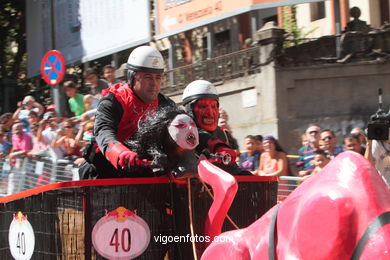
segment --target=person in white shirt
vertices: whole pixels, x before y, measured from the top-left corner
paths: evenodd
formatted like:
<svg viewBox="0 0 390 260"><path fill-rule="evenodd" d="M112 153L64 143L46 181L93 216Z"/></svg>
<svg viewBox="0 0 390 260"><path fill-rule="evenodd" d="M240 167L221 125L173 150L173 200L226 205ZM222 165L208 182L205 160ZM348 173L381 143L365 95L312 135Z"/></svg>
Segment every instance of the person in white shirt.
<svg viewBox="0 0 390 260"><path fill-rule="evenodd" d="M65 150L61 147L59 147L55 148L51 146L52 142L53 139L57 136L59 129L56 116L55 113L51 112L47 112L44 116L43 120L40 121L39 128L41 129L37 130L42 134L38 133L38 138L44 142L49 147L48 149L52 160L55 161L64 157ZM47 123L48 127L45 128L45 127Z"/></svg>

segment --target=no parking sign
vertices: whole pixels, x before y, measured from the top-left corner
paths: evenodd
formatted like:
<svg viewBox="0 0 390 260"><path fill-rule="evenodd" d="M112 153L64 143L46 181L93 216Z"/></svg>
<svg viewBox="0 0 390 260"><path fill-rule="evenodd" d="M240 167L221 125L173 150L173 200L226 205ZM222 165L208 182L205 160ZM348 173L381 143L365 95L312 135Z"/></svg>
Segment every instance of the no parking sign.
<svg viewBox="0 0 390 260"><path fill-rule="evenodd" d="M41 73L42 77L47 84L51 85L55 85L59 84L62 80L64 76L66 67L65 64L62 54L58 51L56 50L51 50L46 53L42 59L41 64Z"/></svg>

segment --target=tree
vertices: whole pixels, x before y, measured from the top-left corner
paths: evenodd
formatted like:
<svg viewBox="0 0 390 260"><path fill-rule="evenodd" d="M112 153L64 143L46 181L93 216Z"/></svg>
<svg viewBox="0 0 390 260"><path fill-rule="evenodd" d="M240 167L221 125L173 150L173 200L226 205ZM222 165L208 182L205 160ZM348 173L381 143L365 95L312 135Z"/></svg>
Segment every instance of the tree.
<svg viewBox="0 0 390 260"><path fill-rule="evenodd" d="M26 46L25 5L25 0L2 0L3 4L2 11L0 14L0 65L0 77L3 78L9 77L15 79L19 78L20 73L25 73L26 69Z"/></svg>
<svg viewBox="0 0 390 260"><path fill-rule="evenodd" d="M26 85L25 79L26 71L26 22L25 24L26 15L25 0L2 0L2 5L0 15L0 85L2 86L0 96L5 99L5 97L12 98L8 96L6 89L12 86L22 87ZM22 90L16 92L21 93L26 92ZM9 110L10 108L6 106L5 110ZM8 99L5 103L9 103Z"/></svg>
<svg viewBox="0 0 390 260"><path fill-rule="evenodd" d="M305 38L319 28L317 27L316 27L306 32L304 32L304 28L303 27L299 27L298 28L296 14L297 16L297 6L295 5L290 5L292 6L288 6L282 7L282 26L286 31L288 34L287 41L285 41L285 47L288 47L301 44L305 42Z"/></svg>

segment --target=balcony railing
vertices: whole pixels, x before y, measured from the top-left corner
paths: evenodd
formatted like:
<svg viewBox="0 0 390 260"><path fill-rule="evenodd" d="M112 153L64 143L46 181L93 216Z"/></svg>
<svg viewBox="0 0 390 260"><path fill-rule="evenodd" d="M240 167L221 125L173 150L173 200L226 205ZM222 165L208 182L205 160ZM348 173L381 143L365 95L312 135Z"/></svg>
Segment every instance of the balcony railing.
<svg viewBox="0 0 390 260"><path fill-rule="evenodd" d="M177 89L185 87L186 85L194 80L203 79L213 82L217 82L239 77L248 74L256 73L260 71L260 46L256 46L235 52L217 57L198 62L193 64L175 68L166 72L165 80L162 88L164 92L171 92Z"/></svg>

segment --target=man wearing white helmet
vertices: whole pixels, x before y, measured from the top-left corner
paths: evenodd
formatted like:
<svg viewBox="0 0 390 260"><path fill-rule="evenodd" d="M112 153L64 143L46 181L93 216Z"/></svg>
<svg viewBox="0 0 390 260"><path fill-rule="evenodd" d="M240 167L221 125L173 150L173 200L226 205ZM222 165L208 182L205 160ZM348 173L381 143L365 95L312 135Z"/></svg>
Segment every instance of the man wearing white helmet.
<svg viewBox="0 0 390 260"><path fill-rule="evenodd" d="M199 129L199 144L196 149L197 153L201 153L205 149L209 150L212 153L217 155L216 163L228 165L228 168L221 167L233 174L248 174L242 172L235 163L236 153L230 146L232 143L233 137L227 132L218 127L219 109L219 101L218 94L214 85L208 81L202 80L196 80L187 85L183 92L182 101L186 111L188 113L192 116ZM228 162L221 159L225 157L230 158Z"/></svg>
<svg viewBox="0 0 390 260"><path fill-rule="evenodd" d="M79 171L83 178L107 178L120 177L128 175L126 170L132 167L148 163L137 156L139 155L123 144L123 143L137 132L139 122L144 121L146 117L154 114L158 109L168 106L176 106L174 102L160 93L161 84L164 67L164 62L162 56L159 51L149 46L142 46L133 50L128 58L127 67L128 83L118 83L102 91L102 96L97 111L94 129L97 145L94 147L89 147L90 153L85 156L88 162L94 166Z"/></svg>

